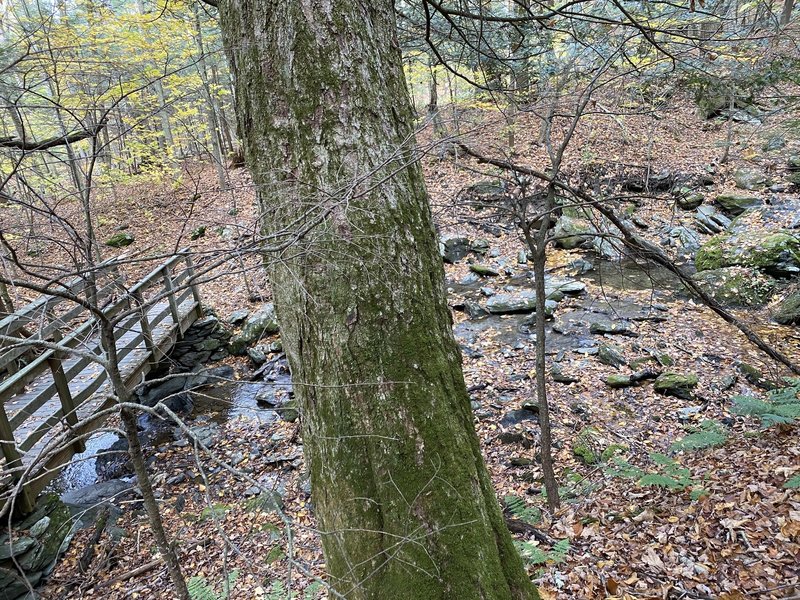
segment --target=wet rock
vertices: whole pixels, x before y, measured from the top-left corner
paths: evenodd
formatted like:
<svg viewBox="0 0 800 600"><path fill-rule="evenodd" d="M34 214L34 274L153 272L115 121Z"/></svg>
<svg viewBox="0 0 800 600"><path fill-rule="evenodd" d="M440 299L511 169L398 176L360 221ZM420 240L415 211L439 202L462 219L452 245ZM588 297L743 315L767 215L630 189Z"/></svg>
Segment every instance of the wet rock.
<svg viewBox="0 0 800 600"><path fill-rule="evenodd" d="M68 491L61 495L61 500L67 505L79 509L101 504L110 500L112 501L118 499L128 493L133 491L134 485L132 482L122 479L111 479L78 489Z"/></svg>
<svg viewBox="0 0 800 600"><path fill-rule="evenodd" d="M666 372L657 377L654 383L654 388L656 392L685 399L691 399L693 395L692 390L698 385L698 377L693 374L683 374L675 372Z"/></svg>
<svg viewBox="0 0 800 600"><path fill-rule="evenodd" d="M755 307L764 305L775 290L775 280L765 275L756 269L743 267L724 267L724 268L708 270L696 273L693 277L714 299L724 305L738 307Z"/></svg>

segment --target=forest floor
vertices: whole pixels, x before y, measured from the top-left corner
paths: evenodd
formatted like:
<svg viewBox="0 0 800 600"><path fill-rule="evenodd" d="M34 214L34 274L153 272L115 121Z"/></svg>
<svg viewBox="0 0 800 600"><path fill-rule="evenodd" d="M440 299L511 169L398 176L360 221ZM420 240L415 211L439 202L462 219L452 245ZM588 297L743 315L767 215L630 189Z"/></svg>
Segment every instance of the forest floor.
<svg viewBox="0 0 800 600"><path fill-rule="evenodd" d="M537 420L510 423L503 417L532 399L533 342L528 335L503 335L501 325L515 319L507 316L465 340L464 372L476 411L475 424L498 495L514 516L528 520L541 535L519 534L530 560L529 570L546 598L666 598L783 599L800 595L800 491L783 486L800 472L800 445L797 424L761 429L757 420L733 414L731 398L738 394L765 396L736 368L739 362L751 363L773 380L788 375L748 343L742 334L672 286L615 285L591 275L582 278L587 292L559 303L554 320L563 328L582 326L580 314L611 315L622 306L648 307L657 303L660 319L633 320L629 336L597 336L597 343L617 344L628 362L657 353L671 357L670 371L696 374L700 382L688 399L657 394L649 382L616 390L603 383L606 376L629 372L568 348L555 348L548 358L548 370L556 361L577 380L569 384L547 380L554 432L556 473L562 489L562 507L548 513L541 491ZM223 572L237 570L231 598L266 598L290 575L293 589L305 590L315 577L324 578L324 566L313 514L313 499L304 483L302 449L297 423L245 415L221 421L222 432L212 451L258 482L274 482L283 494L283 517L248 498L253 481L231 475L206 457L198 463L193 448L166 443L151 449L153 475L168 529L177 541L185 574L201 577L221 595ZM244 171L231 171L232 191L215 190L207 166L187 164L181 184L132 184L103 196L100 239L125 225L138 241L124 251L164 251L189 245L204 254L199 263L210 265L219 249L245 248L210 272L201 294L222 318L241 307L252 308L269 298L254 248L247 246L257 230L253 190ZM581 127L566 162L576 170L590 167L598 157L623 172L641 166L698 174L717 163L727 131L724 121L701 121L687 105L673 103L680 108L660 108L655 116L628 117L594 116ZM77 565L94 531L80 531L42 593L43 598L169 598L167 573L154 554L154 545L138 500L132 497L117 525L126 535L104 532L88 572L82 574ZM423 164L439 228L489 240L493 262L509 266L516 276L530 268L516 262L522 244L513 230L494 237L463 221L468 210L454 201L465 186L499 175L467 159L440 161L429 155ZM762 154L762 142L782 126L778 116L765 124L735 123L730 163L714 167L715 193L733 189L731 173L738 166L755 164L767 172L778 172L784 156ZM768 308L738 314L789 356L800 357L800 331L770 323ZM488 155L501 152L504 124L495 113L462 114L462 128L476 128L475 145ZM723 424L726 441L719 447L678 453L669 447L705 420ZM514 161L535 167L547 164L532 118L519 116ZM663 195L641 198L635 210L645 220L675 225L691 220ZM612 461L587 464L573 452L591 426L592 443L615 448L625 464ZM566 266L577 258L592 258L583 250L553 250L547 264L553 275L571 274ZM468 261L447 266L448 286L468 276ZM227 359L245 379L253 368L245 359ZM499 289L512 279L502 274L479 282ZM469 320L463 312L453 311L456 330ZM189 234L203 225L207 234L192 242ZM645 474L662 485L641 485ZM460 305L464 299L454 291L450 303Z"/></svg>

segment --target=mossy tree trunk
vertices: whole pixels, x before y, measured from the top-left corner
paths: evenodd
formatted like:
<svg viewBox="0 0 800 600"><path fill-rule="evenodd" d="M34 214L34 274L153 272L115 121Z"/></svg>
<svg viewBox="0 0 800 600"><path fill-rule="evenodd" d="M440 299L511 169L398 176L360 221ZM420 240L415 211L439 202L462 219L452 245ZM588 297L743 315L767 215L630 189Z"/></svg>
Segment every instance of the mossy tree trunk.
<svg viewBox="0 0 800 600"><path fill-rule="evenodd" d="M393 3L389 0L366 3L347 0L299 0L290 3L261 0L222 0L219 5L224 39L236 84L238 125L263 212L265 235L289 232L319 222L278 257L267 258L282 334L303 416L304 449L311 473L314 504L333 587L346 598L526 599L538 597L512 544L481 456L443 287L443 273L421 171L415 159L412 118L395 31Z"/></svg>

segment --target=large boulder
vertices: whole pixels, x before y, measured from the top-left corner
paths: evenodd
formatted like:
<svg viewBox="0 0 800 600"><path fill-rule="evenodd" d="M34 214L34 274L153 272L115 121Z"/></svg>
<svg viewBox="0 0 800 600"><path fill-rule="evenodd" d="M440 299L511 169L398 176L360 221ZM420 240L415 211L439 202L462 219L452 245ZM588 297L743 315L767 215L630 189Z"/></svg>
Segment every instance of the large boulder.
<svg viewBox="0 0 800 600"><path fill-rule="evenodd" d="M724 305L739 307L756 307L765 304L775 290L775 281L758 270L752 268L733 266L699 272L694 275L694 279L716 300Z"/></svg>
<svg viewBox="0 0 800 600"><path fill-rule="evenodd" d="M245 322L240 333L232 338L229 345L230 353L237 355L244 355L248 346L260 340L263 336L277 333L279 328L273 303L267 303L249 317Z"/></svg>
<svg viewBox="0 0 800 600"><path fill-rule="evenodd" d="M790 230L781 230L773 231L756 229L736 233L720 234L709 239L698 251L695 261L695 265L698 271L714 270L732 266L737 266L761 269L768 274L778 277L796 276L800 271L800 234Z"/></svg>

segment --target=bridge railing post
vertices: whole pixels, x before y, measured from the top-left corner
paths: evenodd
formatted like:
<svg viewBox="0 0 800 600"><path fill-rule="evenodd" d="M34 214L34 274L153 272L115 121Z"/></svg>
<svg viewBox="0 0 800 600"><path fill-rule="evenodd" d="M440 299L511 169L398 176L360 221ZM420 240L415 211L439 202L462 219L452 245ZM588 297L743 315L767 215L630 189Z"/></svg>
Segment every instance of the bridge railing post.
<svg viewBox="0 0 800 600"><path fill-rule="evenodd" d="M61 404L63 415L68 426L75 427L79 420L76 408L63 367L63 357L61 352L55 351L47 360ZM84 440L80 439L73 442L73 448L76 453L84 452L86 448ZM60 330L56 329L53 333L53 341L57 344L63 339Z"/></svg>
<svg viewBox="0 0 800 600"><path fill-rule="evenodd" d="M13 482L18 483L22 476L23 464L22 457L17 449L15 440L12 429L7 416L4 405L0 401L0 446L2 446L2 453L5 459L5 468L10 474ZM35 500L27 485L23 484L21 488L21 493L17 498L17 505L20 511L24 513L28 513L32 511L35 505Z"/></svg>
<svg viewBox="0 0 800 600"><path fill-rule="evenodd" d="M198 318L201 318L203 314L201 301L201 297L199 292L199 288L195 279L196 273L191 255L187 253L185 256L186 268L194 301L197 305L196 312Z"/></svg>
<svg viewBox="0 0 800 600"><path fill-rule="evenodd" d="M180 315L179 308L175 296L175 289L169 266L165 266L162 270L163 277L171 314L177 329L178 338L182 338L183 332L181 328Z"/></svg>
<svg viewBox="0 0 800 600"><path fill-rule="evenodd" d="M144 340L144 344L147 352L150 357L151 366L156 364L158 359L155 355L156 350L154 345L152 329L149 319L147 307L141 290L135 290L132 294L140 313L140 325Z"/></svg>

